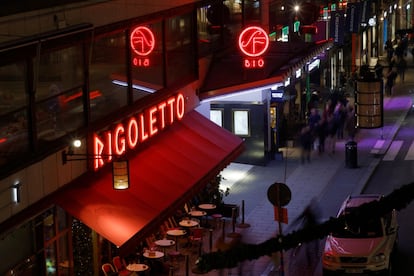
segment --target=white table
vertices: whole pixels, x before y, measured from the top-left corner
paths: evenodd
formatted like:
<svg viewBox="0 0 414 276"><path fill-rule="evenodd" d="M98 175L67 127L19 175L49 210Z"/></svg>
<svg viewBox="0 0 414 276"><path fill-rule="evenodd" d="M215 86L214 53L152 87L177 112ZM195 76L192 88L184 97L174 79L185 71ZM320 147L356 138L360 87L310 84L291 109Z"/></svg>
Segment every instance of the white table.
<svg viewBox="0 0 414 276"><path fill-rule="evenodd" d="M216 205L214 204L207 203L205 204L201 204L198 206L200 209L207 210L211 210L216 209Z"/></svg>
<svg viewBox="0 0 414 276"><path fill-rule="evenodd" d="M128 271L135 272L142 272L148 270L149 266L145 264L133 263L135 264L130 264L126 266L126 268Z"/></svg>
<svg viewBox="0 0 414 276"><path fill-rule="evenodd" d="M150 250L143 252L143 256L150 259L158 259L164 257L164 253L160 251L148 251Z"/></svg>
<svg viewBox="0 0 414 276"><path fill-rule="evenodd" d="M177 240L178 236L183 236L187 233L186 232L185 230L177 229L172 229L167 231L167 235L174 236L176 240L175 239L176 251L178 251L178 244Z"/></svg>
<svg viewBox="0 0 414 276"><path fill-rule="evenodd" d="M191 216L196 217L201 217L206 215L207 213L204 211L196 210L192 210L194 211L190 211L188 214Z"/></svg>
<svg viewBox="0 0 414 276"><path fill-rule="evenodd" d="M188 228L194 227L200 224L199 223L199 222L194 220L188 219L184 219L179 222L179 224L180 226L185 227L190 227Z"/></svg>
<svg viewBox="0 0 414 276"><path fill-rule="evenodd" d="M166 250L166 248L170 246L172 246L176 243L175 242L174 240L166 239L159 239L161 240L156 240L154 243L159 246L163 248L163 252L165 256Z"/></svg>

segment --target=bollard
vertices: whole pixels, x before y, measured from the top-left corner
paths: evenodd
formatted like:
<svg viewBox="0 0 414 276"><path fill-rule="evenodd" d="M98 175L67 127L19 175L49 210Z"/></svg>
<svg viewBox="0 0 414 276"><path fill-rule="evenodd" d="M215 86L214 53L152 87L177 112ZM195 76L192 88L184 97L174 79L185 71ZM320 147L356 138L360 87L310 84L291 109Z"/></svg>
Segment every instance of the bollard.
<svg viewBox="0 0 414 276"><path fill-rule="evenodd" d="M245 202L246 201L242 200L242 222L236 226L239 228L246 228L250 227L250 224L246 223L245 222Z"/></svg>

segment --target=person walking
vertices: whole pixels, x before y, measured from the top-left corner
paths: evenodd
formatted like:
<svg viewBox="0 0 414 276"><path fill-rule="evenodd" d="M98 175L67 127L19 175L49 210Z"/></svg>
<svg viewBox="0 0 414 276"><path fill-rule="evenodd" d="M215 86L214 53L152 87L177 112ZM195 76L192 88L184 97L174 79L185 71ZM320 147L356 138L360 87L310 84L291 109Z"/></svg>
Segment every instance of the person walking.
<svg viewBox="0 0 414 276"><path fill-rule="evenodd" d="M392 89L395 83L395 80L397 76L397 73L395 69L393 68L389 68L389 70L386 76L386 82L385 86L387 95L390 96L392 95Z"/></svg>

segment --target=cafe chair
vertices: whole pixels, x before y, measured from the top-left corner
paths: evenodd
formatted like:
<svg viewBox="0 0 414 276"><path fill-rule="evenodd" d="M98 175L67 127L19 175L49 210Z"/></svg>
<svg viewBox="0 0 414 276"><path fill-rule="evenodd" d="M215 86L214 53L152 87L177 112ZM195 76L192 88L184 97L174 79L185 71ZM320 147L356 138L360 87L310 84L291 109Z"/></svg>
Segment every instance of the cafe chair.
<svg viewBox="0 0 414 276"><path fill-rule="evenodd" d="M112 261L113 265L114 265L115 269L119 276L130 275L131 273L130 271L126 269L126 265L124 260L119 256L115 256Z"/></svg>
<svg viewBox="0 0 414 276"><path fill-rule="evenodd" d="M108 276L117 275L117 274L112 264L108 263L105 263L101 265L102 269L102 270L105 276Z"/></svg>

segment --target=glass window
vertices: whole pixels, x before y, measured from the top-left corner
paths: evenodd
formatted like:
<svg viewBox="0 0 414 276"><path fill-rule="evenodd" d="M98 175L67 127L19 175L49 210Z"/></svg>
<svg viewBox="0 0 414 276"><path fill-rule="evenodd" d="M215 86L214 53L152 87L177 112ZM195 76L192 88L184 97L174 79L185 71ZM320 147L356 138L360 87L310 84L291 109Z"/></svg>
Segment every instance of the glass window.
<svg viewBox="0 0 414 276"><path fill-rule="evenodd" d="M39 59L35 59L34 64L38 64L38 74L35 87L36 91L36 108L37 134L39 139L47 141L53 140L62 136L69 132L81 127L84 123L83 116L82 88L83 84L83 52L81 46L72 46L70 47L42 54Z"/></svg>
<svg viewBox="0 0 414 276"><path fill-rule="evenodd" d="M223 110L221 109L214 109L210 110L210 120L212 121L221 127L223 127Z"/></svg>
<svg viewBox="0 0 414 276"><path fill-rule="evenodd" d="M27 151L29 147L28 135L27 114L26 108L27 104L27 100L25 88L25 67L23 63L15 63L7 65L0 66L0 153L0 167L10 159L15 157L17 158L18 153L23 153Z"/></svg>
<svg viewBox="0 0 414 276"><path fill-rule="evenodd" d="M247 136L250 135L249 115L249 111L247 110L234 110L233 113L233 130L234 134L243 136Z"/></svg>
<svg viewBox="0 0 414 276"><path fill-rule="evenodd" d="M194 46L192 17L191 14L184 15L172 18L166 20L166 53L167 65L166 69L167 73L167 84L171 85L184 78L191 76L195 78L196 74Z"/></svg>
<svg viewBox="0 0 414 276"><path fill-rule="evenodd" d="M96 38L93 43L90 70L90 88L91 110L91 120L94 121L123 106L127 105L127 101L126 52L126 39L124 31Z"/></svg>
<svg viewBox="0 0 414 276"><path fill-rule="evenodd" d="M164 66L162 40L162 26L161 22L157 22L157 23L145 25L140 25L134 26L131 30L129 41L131 48L132 81L133 85L133 100L136 101L164 87Z"/></svg>

